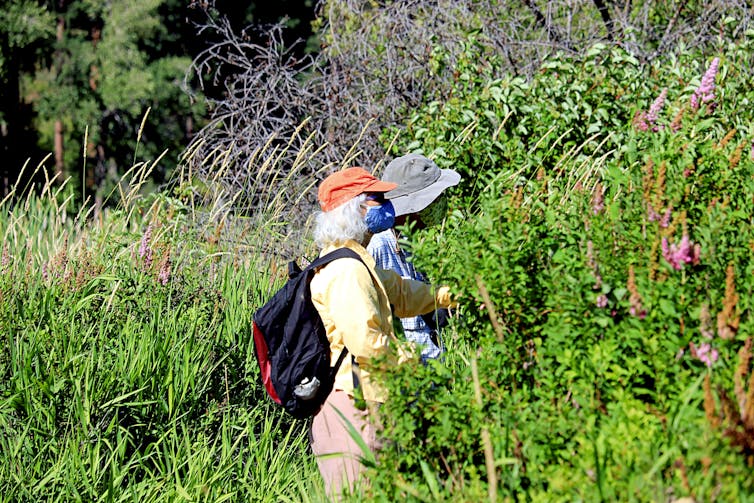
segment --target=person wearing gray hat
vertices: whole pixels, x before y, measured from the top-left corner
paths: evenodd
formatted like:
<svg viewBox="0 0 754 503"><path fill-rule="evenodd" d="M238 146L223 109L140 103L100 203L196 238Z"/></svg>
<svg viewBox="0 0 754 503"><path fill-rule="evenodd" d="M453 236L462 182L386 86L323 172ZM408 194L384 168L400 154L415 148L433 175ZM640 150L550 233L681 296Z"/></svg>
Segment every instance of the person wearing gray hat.
<svg viewBox="0 0 754 503"><path fill-rule="evenodd" d="M409 221L417 228L429 227L441 223L447 212L447 201L443 193L447 189L458 184L461 178L457 172L451 169L441 169L431 160L419 154L409 154L397 158L390 162L385 169L381 180L398 184L396 188L384 194L391 203L395 210L395 225L399 226ZM399 232L394 227L373 235L368 245L367 249L374 258L378 267L395 271L404 278L426 281L425 276L416 270L407 252L399 246ZM400 319L404 334L407 340L414 343L421 348L421 359L425 364L429 359L438 359L445 350L439 331L438 320L444 313L440 311L433 316L419 316Z"/></svg>

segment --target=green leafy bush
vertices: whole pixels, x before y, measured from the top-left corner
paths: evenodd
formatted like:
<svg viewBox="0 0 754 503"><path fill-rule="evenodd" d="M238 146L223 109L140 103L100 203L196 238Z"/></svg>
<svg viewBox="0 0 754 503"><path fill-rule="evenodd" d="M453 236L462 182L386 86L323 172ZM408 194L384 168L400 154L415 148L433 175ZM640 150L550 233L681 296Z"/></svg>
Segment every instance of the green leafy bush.
<svg viewBox="0 0 754 503"><path fill-rule="evenodd" d="M754 496L752 426L729 409L744 411L754 392L746 387L752 323L754 162L750 77L736 63L746 44L711 60L697 61L692 56L665 66L641 68L614 51L596 49L586 61L549 63L532 84L515 83L515 99L504 101L496 90L514 84L489 81L477 73L476 92L460 92L456 101L430 105L413 119L402 147L417 148L464 173L466 194L475 193L475 207L459 205L443 228L412 236L417 266L456 288L464 302L461 317L452 328L445 365L399 367L390 375L393 398L385 405L385 434L388 439L374 493L392 498L480 500L488 493L483 431L491 436L498 495L531 501L658 501L690 496L701 502L715 499L747 501ZM471 360L479 367L478 391L471 376ZM473 132L458 140L465 127ZM707 69L719 63L717 74Z"/></svg>

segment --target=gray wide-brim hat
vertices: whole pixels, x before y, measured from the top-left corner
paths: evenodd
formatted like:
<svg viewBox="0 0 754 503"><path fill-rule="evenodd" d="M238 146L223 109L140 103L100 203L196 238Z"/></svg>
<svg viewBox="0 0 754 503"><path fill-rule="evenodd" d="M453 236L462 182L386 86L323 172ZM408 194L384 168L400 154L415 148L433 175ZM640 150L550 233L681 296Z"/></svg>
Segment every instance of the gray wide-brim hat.
<svg viewBox="0 0 754 503"><path fill-rule="evenodd" d="M398 184L397 188L385 193L385 197L392 202L395 209L395 215L399 216L419 212L428 206L446 189L459 183L461 176L455 171L451 169L441 169L431 160L419 154L408 154L395 159L388 164L381 179L385 181Z"/></svg>

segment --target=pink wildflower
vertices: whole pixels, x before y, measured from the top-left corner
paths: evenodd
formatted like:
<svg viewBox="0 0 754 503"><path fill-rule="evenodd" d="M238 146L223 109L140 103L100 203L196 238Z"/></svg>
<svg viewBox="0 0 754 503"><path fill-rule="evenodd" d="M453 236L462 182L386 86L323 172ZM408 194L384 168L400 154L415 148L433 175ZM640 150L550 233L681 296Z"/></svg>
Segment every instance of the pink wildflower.
<svg viewBox="0 0 754 503"><path fill-rule="evenodd" d="M667 238L662 238L662 254L666 261L676 270L681 270L684 264L698 264L700 255L701 248L698 244L693 246L687 235L684 235L679 243L669 244Z"/></svg>
<svg viewBox="0 0 754 503"><path fill-rule="evenodd" d="M42 266L42 272L41 270L42 276L44 281L47 282L49 278L48 268L48 264L46 261Z"/></svg>
<svg viewBox="0 0 754 503"><path fill-rule="evenodd" d="M636 130L642 131L646 131L650 129L655 132L659 131L661 127L656 125L660 112L662 109L667 96L667 88L663 88L659 96L658 96L650 107L648 111L641 111L636 113L633 120L633 125Z"/></svg>
<svg viewBox="0 0 754 503"><path fill-rule="evenodd" d="M150 224L147 228L141 240L139 251L139 257L144 260L145 264L147 268L151 266L152 260L152 250L150 244L151 237L152 233L152 225Z"/></svg>
<svg viewBox="0 0 754 503"><path fill-rule="evenodd" d="M158 275L158 281L163 285L167 285L168 281L169 281L171 269L171 265L170 256L168 251L162 262Z"/></svg>
<svg viewBox="0 0 754 503"><path fill-rule="evenodd" d="M706 342L701 344L698 348L694 346L694 344L690 342L690 347L692 356L705 363L710 369L714 363L718 360L719 354L717 350L708 343Z"/></svg>
<svg viewBox="0 0 754 503"><path fill-rule="evenodd" d="M647 311L642 307L640 303L635 304L637 305L633 305L629 308L629 312L631 315L640 319L645 319L647 314Z"/></svg>
<svg viewBox="0 0 754 503"><path fill-rule="evenodd" d="M629 273L627 283L627 288L630 293L629 301L630 303L629 313L633 316L643 319L647 316L647 310L642 307L642 299L637 287L635 277L633 266L629 266Z"/></svg>
<svg viewBox="0 0 754 503"><path fill-rule="evenodd" d="M655 132L659 130L659 127L655 125L658 118L659 114L662 109L664 105L665 100L667 96L667 88L663 88L659 96L658 96L650 107L645 117L647 122L654 127L651 129Z"/></svg>
<svg viewBox="0 0 754 503"><path fill-rule="evenodd" d="M0 262L0 272L5 273L10 263L10 258L8 245L7 242L3 248L2 257L2 258Z"/></svg>
<svg viewBox="0 0 754 503"><path fill-rule="evenodd" d="M700 106L702 104L710 102L715 98L714 92L715 86L715 78L718 70L719 62L719 58L715 57L712 61L709 67L702 78L700 85L691 97L690 103L693 110L697 110Z"/></svg>
<svg viewBox="0 0 754 503"><path fill-rule="evenodd" d="M714 339L714 333L711 326L711 318L708 305L706 303L702 305L699 318L700 318L700 334L707 339Z"/></svg>
<svg viewBox="0 0 754 503"><path fill-rule="evenodd" d="M647 211L648 215L647 218L649 222L652 222L660 220L660 216L657 212L652 205L649 205Z"/></svg>
<svg viewBox="0 0 754 503"><path fill-rule="evenodd" d="M606 295L602 294L597 297L596 302L597 307L601 308L605 308L608 304L608 300Z"/></svg>
<svg viewBox="0 0 754 503"><path fill-rule="evenodd" d="M597 184L594 191L592 199L592 210L594 215L598 215L604 208L604 196L601 184Z"/></svg>
<svg viewBox="0 0 754 503"><path fill-rule="evenodd" d="M672 215L672 211L671 207L668 207L665 212L661 220L659 225L663 228L667 228L670 224L670 220Z"/></svg>
<svg viewBox="0 0 754 503"><path fill-rule="evenodd" d="M636 130L644 132L649 129L649 124L647 120L647 115L645 111L641 111L636 113L632 122L633 125Z"/></svg>

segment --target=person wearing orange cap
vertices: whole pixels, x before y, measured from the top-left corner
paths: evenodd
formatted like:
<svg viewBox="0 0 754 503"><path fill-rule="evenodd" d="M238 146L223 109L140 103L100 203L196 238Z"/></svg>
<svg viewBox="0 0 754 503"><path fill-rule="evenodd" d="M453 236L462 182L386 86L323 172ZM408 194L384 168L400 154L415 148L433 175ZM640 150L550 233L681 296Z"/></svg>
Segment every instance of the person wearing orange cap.
<svg viewBox="0 0 754 503"><path fill-rule="evenodd" d="M343 258L333 261L315 272L310 286L312 301L322 319L330 345L331 364L335 365L344 346L351 356L344 359L336 374L334 388L322 408L312 421L311 444L329 496L338 497L346 483L350 488L358 480L363 469L359 459L362 454L357 442L351 437L341 415L359 431L365 444L375 451L379 447L375 422L377 405L387 400L386 391L377 378L373 378L373 359L379 357L401 361L399 342L393 333L392 316L415 316L433 311L437 305L447 307L452 304L448 287L435 288L421 281L404 279L395 272L378 268L365 247L372 235L390 228L394 223L394 211L391 203L385 199L385 193L396 188L396 184L378 180L362 168L353 167L331 174L319 185L318 198L322 211L316 214L314 238L323 255L339 248L346 247L356 252L362 260ZM366 403L365 410L357 406L356 395L361 395Z"/></svg>

